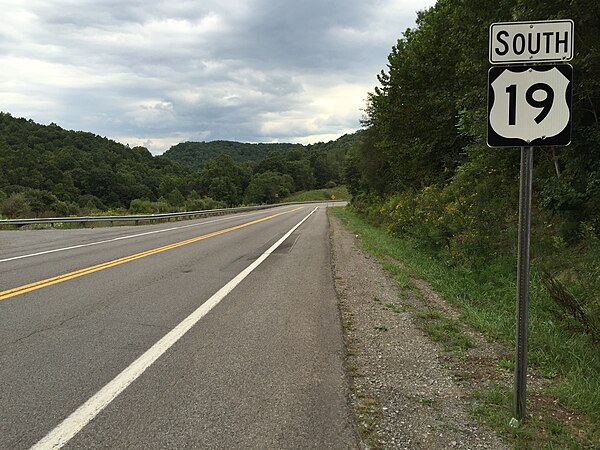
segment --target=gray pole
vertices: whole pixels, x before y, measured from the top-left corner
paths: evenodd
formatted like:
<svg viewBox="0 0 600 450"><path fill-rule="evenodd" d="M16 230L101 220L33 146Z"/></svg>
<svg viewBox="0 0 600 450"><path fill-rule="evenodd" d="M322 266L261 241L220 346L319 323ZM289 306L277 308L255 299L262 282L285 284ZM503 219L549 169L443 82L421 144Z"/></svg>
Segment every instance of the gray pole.
<svg viewBox="0 0 600 450"><path fill-rule="evenodd" d="M516 319L517 323L516 334L516 358L514 388L514 417L520 422L526 417L526 385L527 363L528 317L529 272L530 262L530 235L531 213L533 154L533 147L521 147L521 156L520 188L519 211L518 250L517 291L517 302Z"/></svg>

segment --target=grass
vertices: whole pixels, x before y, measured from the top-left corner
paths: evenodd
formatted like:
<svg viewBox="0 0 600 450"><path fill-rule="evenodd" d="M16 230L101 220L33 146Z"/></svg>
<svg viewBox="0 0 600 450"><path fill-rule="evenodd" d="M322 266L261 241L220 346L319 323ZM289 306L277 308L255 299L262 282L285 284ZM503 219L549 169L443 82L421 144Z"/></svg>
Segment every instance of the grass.
<svg viewBox="0 0 600 450"><path fill-rule="evenodd" d="M523 425L512 428L506 418L505 411L512 406L512 390L495 383L491 388L475 390L475 396L479 403L473 407L471 413L485 420L493 426L499 434L511 440L514 449L525 450L536 448L551 450L560 449L597 449L597 435L594 436L593 430L585 429L585 425L577 423L577 418L561 416L555 413L543 415L532 415ZM551 401L547 398L541 397L528 402L528 408L533 409L533 403L541 403Z"/></svg>
<svg viewBox="0 0 600 450"><path fill-rule="evenodd" d="M464 333L459 322L434 309L427 308L422 310L417 311L416 315L418 324L429 334L434 341L439 342L446 351L463 351L474 347L473 343L469 336Z"/></svg>
<svg viewBox="0 0 600 450"><path fill-rule="evenodd" d="M381 406L376 398L359 393L357 393L356 415L355 419L358 424L358 431L361 437L370 449L377 450L383 448L377 440L376 425L381 415Z"/></svg>
<svg viewBox="0 0 600 450"><path fill-rule="evenodd" d="M342 200L349 201L351 198L346 186L337 186L333 188L304 191L297 192L283 199L282 202L320 201L327 200L332 200L332 196L335 196L335 200Z"/></svg>
<svg viewBox="0 0 600 450"><path fill-rule="evenodd" d="M531 280L529 314L529 366L532 374L548 379L545 394L554 399L547 407L537 403L528 411L533 413L524 426L514 429L508 427L512 412L510 388L505 391L496 390L480 393L482 404L477 414L487 419L502 434L510 437L518 448L572 448L586 448L600 441L600 353L598 344L588 335L576 332L557 320L556 307L538 276L533 276ZM512 349L515 344L515 261L500 260L475 270L451 266L445 261L417 247L412 242L394 237L369 224L348 208L334 208L330 212L357 235L364 249L378 259L400 285L409 286L411 277L424 279L447 301L456 307L465 321L491 341L498 341ZM444 316L417 310L429 328L430 335L438 334L443 345L458 349L468 348L471 344L460 331L460 324ZM586 430L583 434L576 430L578 424L561 422L561 417L535 417L536 410L561 415L560 411L571 411L585 424ZM514 361L500 360L499 367L512 367ZM389 263L390 258L402 262L402 267ZM536 434L548 440L548 445L541 446L541 441ZM552 425L549 420L558 421L560 426Z"/></svg>
<svg viewBox="0 0 600 450"><path fill-rule="evenodd" d="M384 305L386 306L385 307L389 309L395 313L399 314L403 312L403 309L392 303L388 303Z"/></svg>

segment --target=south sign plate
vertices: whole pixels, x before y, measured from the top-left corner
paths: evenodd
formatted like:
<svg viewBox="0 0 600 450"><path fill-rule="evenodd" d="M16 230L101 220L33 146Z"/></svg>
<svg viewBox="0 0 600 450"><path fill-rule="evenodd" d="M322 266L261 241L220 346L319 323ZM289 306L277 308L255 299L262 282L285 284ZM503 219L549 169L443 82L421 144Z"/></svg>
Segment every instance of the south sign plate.
<svg viewBox="0 0 600 450"><path fill-rule="evenodd" d="M565 146L571 142L571 112L573 69L570 64L555 64L557 65L491 67L488 74L488 134L487 139L489 147L550 146Z"/></svg>
<svg viewBox="0 0 600 450"><path fill-rule="evenodd" d="M574 25L573 21L569 19L563 20L495 23L490 26L489 40L489 60L493 64L528 63L545 62L563 62L570 61L573 57Z"/></svg>

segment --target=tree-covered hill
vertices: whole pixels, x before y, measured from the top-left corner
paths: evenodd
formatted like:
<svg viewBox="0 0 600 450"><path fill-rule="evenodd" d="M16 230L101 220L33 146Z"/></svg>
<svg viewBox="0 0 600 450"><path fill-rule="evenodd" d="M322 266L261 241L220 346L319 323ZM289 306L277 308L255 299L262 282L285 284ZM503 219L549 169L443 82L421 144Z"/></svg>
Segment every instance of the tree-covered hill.
<svg viewBox="0 0 600 450"><path fill-rule="evenodd" d="M144 147L129 147L108 139L86 132L65 130L54 124L44 126L22 118L15 118L7 113L0 113L0 201L11 196L13 201L10 208L5 205L5 214L13 216L42 214L45 210L62 214L75 213L80 208L104 210L108 208L129 207L131 201L137 198L157 199L170 194L177 189L185 191L192 172L179 164L163 157L155 157Z"/></svg>
<svg viewBox="0 0 600 450"><path fill-rule="evenodd" d="M339 140L305 146L297 144L246 144L221 141L206 144L211 150L210 159L202 159L201 165L194 160L187 164L181 164L165 156L154 156L144 147L130 147L91 133L65 130L54 124L44 126L22 118L14 118L8 113L0 113L0 215L9 218L24 217L91 214L109 210L121 212L146 213L203 209L218 206L276 202L297 191L332 187L342 183L347 152L358 140L361 132L343 136ZM172 151L193 156L195 151L185 151L187 143Z"/></svg>
<svg viewBox="0 0 600 450"><path fill-rule="evenodd" d="M486 242L493 251L505 251L507 247L501 236L509 238L513 232L515 204L518 192L519 149L491 149L486 146L487 114L488 35L490 23L521 20L573 19L575 24L575 43L573 97L573 138L570 147L542 147L535 150L534 204L542 213L545 221L553 223L555 238L570 242L578 240L582 227L591 227L600 236L600 124L598 119L600 104L600 3L588 0L567 1L561 0L530 1L510 0L495 2L439 0L435 6L418 14L417 27L405 31L389 54L387 68L378 75L379 85L368 97L364 138L349 167L351 190L362 198L365 205L372 202L374 211L385 211L395 230L461 253L469 246Z"/></svg>
<svg viewBox="0 0 600 450"><path fill-rule="evenodd" d="M357 143L360 132L344 135L336 140L307 145L286 143L247 143L219 140L207 142L185 142L174 145L164 153L165 157L194 169L202 169L207 161L223 155L229 155L236 163L256 162L265 158L269 153L274 152L285 154L290 152L299 151L306 154L317 151L331 153L346 153L350 147Z"/></svg>
<svg viewBox="0 0 600 450"><path fill-rule="evenodd" d="M185 142L174 145L164 153L164 156L194 169L202 169L207 161L218 157L222 155L230 155L235 162L242 162L257 161L266 157L268 153L273 151L284 153L296 149L302 149L302 144L276 143L244 143L232 141L219 140L207 142Z"/></svg>

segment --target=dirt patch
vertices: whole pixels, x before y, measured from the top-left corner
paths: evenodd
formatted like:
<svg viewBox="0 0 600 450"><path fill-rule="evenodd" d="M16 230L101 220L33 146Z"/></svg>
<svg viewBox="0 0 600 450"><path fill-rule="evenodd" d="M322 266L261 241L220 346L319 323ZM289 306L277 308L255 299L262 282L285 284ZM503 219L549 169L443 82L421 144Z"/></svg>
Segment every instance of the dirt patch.
<svg viewBox="0 0 600 450"><path fill-rule="evenodd" d="M332 244L335 280L345 332L347 351L347 364L352 386L351 400L363 445L367 448L422 449L506 449L511 448L490 429L476 422L468 413L473 402L461 383L473 383L495 371L496 351L481 337L470 331L474 344L472 349L478 360L476 365L463 364L427 336L416 324L415 310L435 306L452 318L458 317L449 305L422 282L414 283L420 293L416 295L411 290L401 291L395 282L388 278L378 262L361 251L354 235L341 226L335 217L331 217L333 232Z"/></svg>

